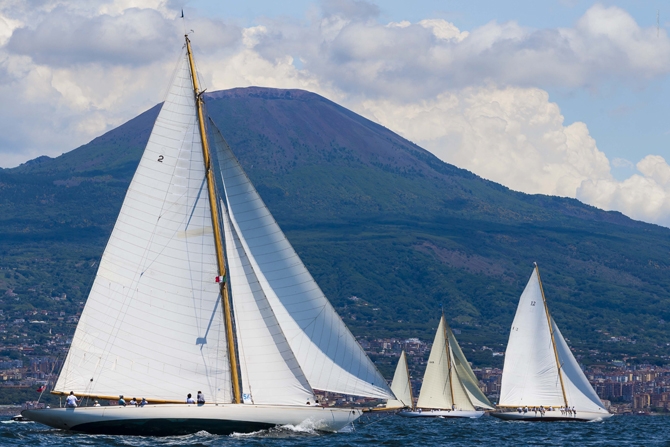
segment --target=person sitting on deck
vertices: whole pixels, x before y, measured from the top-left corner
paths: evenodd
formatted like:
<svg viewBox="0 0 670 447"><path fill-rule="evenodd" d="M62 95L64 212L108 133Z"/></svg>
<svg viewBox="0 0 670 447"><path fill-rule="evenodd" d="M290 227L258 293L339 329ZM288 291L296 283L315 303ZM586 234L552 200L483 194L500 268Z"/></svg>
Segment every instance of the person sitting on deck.
<svg viewBox="0 0 670 447"><path fill-rule="evenodd" d="M193 400L192 396L190 392L187 396L186 403L189 404L194 404L196 403L194 399Z"/></svg>
<svg viewBox="0 0 670 447"><path fill-rule="evenodd" d="M95 407L99 407L101 406L98 401L99 400L95 400L93 406Z"/></svg>
<svg viewBox="0 0 670 447"><path fill-rule="evenodd" d="M142 407L148 404L147 400L143 397L141 400L141 402L139 404L140 407Z"/></svg>
<svg viewBox="0 0 670 447"><path fill-rule="evenodd" d="M197 394L196 399L197 397L197 404L200 405L204 405L205 403L205 399L204 394L200 391L198 391Z"/></svg>
<svg viewBox="0 0 670 447"><path fill-rule="evenodd" d="M128 404L132 406L137 406L138 404L138 403L135 397L133 397L129 402Z"/></svg>
<svg viewBox="0 0 670 447"><path fill-rule="evenodd" d="M124 399L124 396L122 395L119 396L118 404L119 406L123 406L125 407L127 405Z"/></svg>
<svg viewBox="0 0 670 447"><path fill-rule="evenodd" d="M77 404L79 401L72 391L71 391L69 396L66 399L66 407L70 408L74 408L77 407Z"/></svg>

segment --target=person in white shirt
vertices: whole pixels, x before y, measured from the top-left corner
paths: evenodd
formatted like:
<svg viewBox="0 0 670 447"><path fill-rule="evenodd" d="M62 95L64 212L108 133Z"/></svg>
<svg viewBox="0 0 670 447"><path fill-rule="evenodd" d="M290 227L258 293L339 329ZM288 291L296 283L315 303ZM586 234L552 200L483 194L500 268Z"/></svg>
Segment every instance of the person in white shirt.
<svg viewBox="0 0 670 447"><path fill-rule="evenodd" d="M69 396L66 399L66 407L73 408L77 407L77 404L79 401L72 391L71 391Z"/></svg>
<svg viewBox="0 0 670 447"><path fill-rule="evenodd" d="M194 404L196 403L194 399L193 400L192 396L190 392L187 396L186 404Z"/></svg>
<svg viewBox="0 0 670 447"><path fill-rule="evenodd" d="M97 400L96 401L95 399L94 404L93 406L95 407L99 407L101 406Z"/></svg>

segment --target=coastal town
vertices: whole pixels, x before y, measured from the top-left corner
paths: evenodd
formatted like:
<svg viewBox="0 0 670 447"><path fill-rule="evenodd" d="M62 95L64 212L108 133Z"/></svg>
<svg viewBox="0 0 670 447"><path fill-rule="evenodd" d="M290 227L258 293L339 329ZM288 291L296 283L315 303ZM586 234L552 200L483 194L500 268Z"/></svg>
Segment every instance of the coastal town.
<svg viewBox="0 0 670 447"><path fill-rule="evenodd" d="M80 314L68 315L64 312L31 311L21 317L4 315L0 309L0 392L14 390L34 390L35 402L43 389L49 390L56 378L71 341L71 336ZM616 414L645 414L670 412L670 364L662 366L614 360L582 367L599 397L610 412ZM412 386L417 397L432 343L415 338L402 339L396 338L357 339L366 352L380 366L392 373L403 349L407 354ZM472 366L484 394L494 403L498 401L500 391L502 367ZM323 405L338 405L347 402L362 405L373 404L373 400L362 398L356 399L331 393L319 393ZM32 328L44 326L61 328L64 333L46 331L45 342L40 344L29 338L28 334L35 330L25 331L28 325ZM482 345L476 349L490 352L490 356L504 358L504 353ZM35 405L29 402L11 402L16 405ZM475 350L469 343L464 343L464 349Z"/></svg>

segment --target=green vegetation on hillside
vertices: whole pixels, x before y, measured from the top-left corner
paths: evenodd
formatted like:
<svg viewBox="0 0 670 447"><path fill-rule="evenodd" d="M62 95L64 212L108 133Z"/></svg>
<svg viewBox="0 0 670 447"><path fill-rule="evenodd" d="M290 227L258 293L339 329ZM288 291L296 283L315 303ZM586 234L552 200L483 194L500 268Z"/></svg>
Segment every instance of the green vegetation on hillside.
<svg viewBox="0 0 670 447"><path fill-rule="evenodd" d="M356 335L368 337L417 337L432 341L442 306L452 327L462 330L458 337L474 364L491 365L503 360L480 348L485 345L502 352L518 299L531 273L533 262L538 262L551 312L564 334L587 361L628 355L655 361L669 355L670 315L670 230L630 220L619 213L604 212L571 199L517 193L442 162L399 136L318 96L304 92L250 88L211 94L207 106L268 206L321 287ZM0 297L5 314L50 307L74 313L86 298L97 264L157 112L157 107L82 147L55 159L42 158L12 170L0 170ZM30 326L28 338L40 339ZM64 293L66 300L53 301Z"/></svg>

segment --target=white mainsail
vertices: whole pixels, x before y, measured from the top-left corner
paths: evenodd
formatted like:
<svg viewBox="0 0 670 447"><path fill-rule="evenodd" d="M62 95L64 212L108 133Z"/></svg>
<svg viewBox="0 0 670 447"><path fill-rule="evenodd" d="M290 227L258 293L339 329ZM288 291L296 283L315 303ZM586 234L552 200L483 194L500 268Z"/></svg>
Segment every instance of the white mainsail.
<svg viewBox="0 0 670 447"><path fill-rule="evenodd" d="M215 139L229 216L244 251L289 345L310 385L315 389L346 394L388 399L394 397L386 382L345 325L310 274L272 216L229 147L217 133Z"/></svg>
<svg viewBox="0 0 670 447"><path fill-rule="evenodd" d="M391 384L391 389L397 399L389 399L386 404L386 408L390 409L399 408L413 408L413 402L412 391L406 355L404 349L401 353Z"/></svg>
<svg viewBox="0 0 670 447"><path fill-rule="evenodd" d="M550 317L542 291L538 270L536 266L521 296L512 327L506 351L504 363L499 407L540 407L553 407L574 406L577 411L593 411L608 414L576 361L554 321ZM552 340L552 331L556 346ZM560 370L556 360L560 361ZM550 330L549 321L552 325Z"/></svg>
<svg viewBox="0 0 670 447"><path fill-rule="evenodd" d="M474 375L459 347L460 356L455 358L451 339L453 339L453 344L458 345L442 314L431 350L417 404L417 408L442 409L475 410L475 405L490 409L490 404L481 391L477 394L474 390L469 393L464 382L472 382ZM476 396L475 400L470 399L470 395ZM478 388L478 381L474 384ZM462 376L458 374L460 369Z"/></svg>
<svg viewBox="0 0 670 447"><path fill-rule="evenodd" d="M229 279L236 324L239 357L244 403L301 405L307 402L314 403L314 394L289 346L250 264L235 230L231 225L225 205L221 204L222 211Z"/></svg>
<svg viewBox="0 0 670 447"><path fill-rule="evenodd" d="M125 199L122 208L104 253L55 390L86 395L111 396L122 394L154 400L184 401L187 393L204 392L210 402L231 402L231 382L219 286L215 281L218 273L200 136L197 125L194 95L187 57L184 53Z"/></svg>

